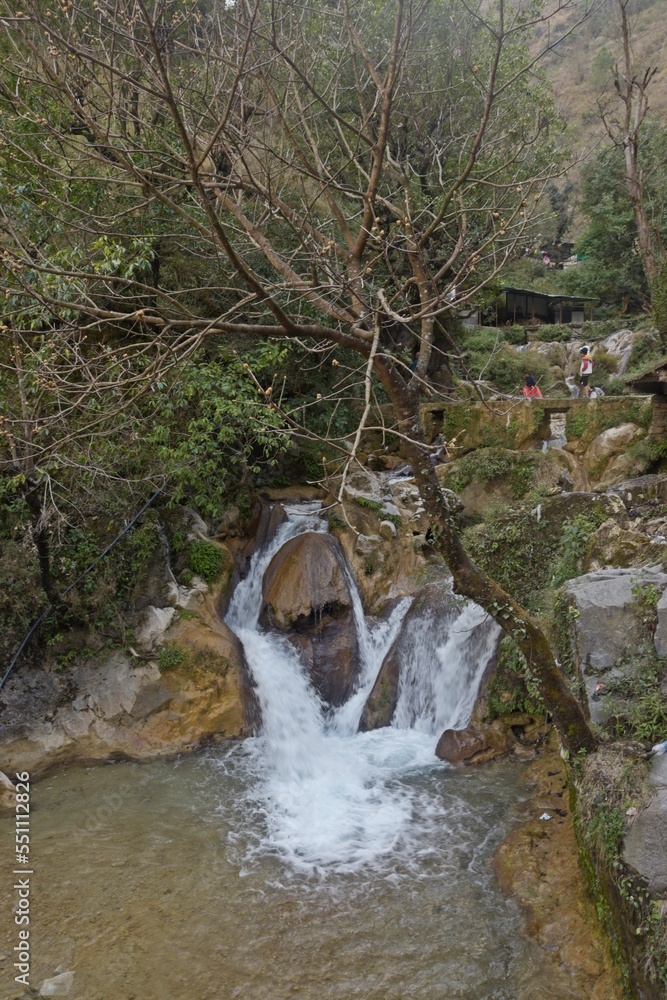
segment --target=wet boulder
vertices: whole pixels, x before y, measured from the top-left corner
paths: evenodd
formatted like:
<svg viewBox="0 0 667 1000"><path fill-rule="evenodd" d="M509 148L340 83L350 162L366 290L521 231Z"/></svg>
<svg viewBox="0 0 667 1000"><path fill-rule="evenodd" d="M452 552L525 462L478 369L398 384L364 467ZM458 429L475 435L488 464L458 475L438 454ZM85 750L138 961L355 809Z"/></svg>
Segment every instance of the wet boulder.
<svg viewBox="0 0 667 1000"><path fill-rule="evenodd" d="M363 709L360 725L360 730L364 732L384 727L389 726L397 704L401 659L400 644L397 639L392 645L383 662L372 690Z"/></svg>
<svg viewBox="0 0 667 1000"><path fill-rule="evenodd" d="M454 766L464 766L485 763L508 752L508 733L498 728L486 727L482 729L471 725L461 730L447 729L441 736L437 744L435 752L438 758L446 761Z"/></svg>
<svg viewBox="0 0 667 1000"><path fill-rule="evenodd" d="M324 617L319 622L300 626L299 630L289 635L289 640L299 651L302 662L308 671L313 685L325 704L337 707L345 703L350 694L359 669L359 652L355 624L351 612L334 617Z"/></svg>
<svg viewBox="0 0 667 1000"><path fill-rule="evenodd" d="M332 536L314 532L308 532L293 538L285 544L270 562L263 579L263 594L264 602L261 618L262 624L270 624L284 630L302 620L308 620L324 613L340 613L351 607L351 596L344 570L344 564L339 544Z"/></svg>
<svg viewBox="0 0 667 1000"><path fill-rule="evenodd" d="M263 582L264 603L259 622L266 628L274 628L286 634L297 649L316 689L326 704L337 706L343 703L349 694L359 667L359 653L351 597L342 549L336 538L322 533L310 532L295 537L286 543L274 557L266 571Z"/></svg>

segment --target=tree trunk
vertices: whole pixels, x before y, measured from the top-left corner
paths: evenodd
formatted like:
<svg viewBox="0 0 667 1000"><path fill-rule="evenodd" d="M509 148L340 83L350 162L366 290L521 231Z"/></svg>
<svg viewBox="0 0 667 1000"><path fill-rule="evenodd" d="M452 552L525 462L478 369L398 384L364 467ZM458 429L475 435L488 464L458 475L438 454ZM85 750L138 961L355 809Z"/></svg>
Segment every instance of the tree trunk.
<svg viewBox="0 0 667 1000"><path fill-rule="evenodd" d="M442 555L452 574L455 592L471 599L481 606L518 645L538 683L545 707L552 716L564 747L572 753L582 750L591 751L596 748L596 742L580 704L568 689L549 642L536 620L478 567L470 560L451 521L446 497L441 489L433 466L425 450L419 415L418 395L410 390L387 358L381 357L375 360L376 372L390 395L395 408L406 454L414 475L426 512L430 519L433 544Z"/></svg>

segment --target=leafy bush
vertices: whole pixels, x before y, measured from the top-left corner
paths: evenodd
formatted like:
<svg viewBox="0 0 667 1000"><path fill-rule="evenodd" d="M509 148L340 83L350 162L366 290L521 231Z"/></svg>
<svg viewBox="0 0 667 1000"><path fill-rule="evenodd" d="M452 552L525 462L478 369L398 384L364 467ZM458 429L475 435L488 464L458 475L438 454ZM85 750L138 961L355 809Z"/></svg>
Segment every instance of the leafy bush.
<svg viewBox="0 0 667 1000"><path fill-rule="evenodd" d="M164 643L161 647L157 659L158 667L164 672L177 669L186 659L187 655L184 650L175 643Z"/></svg>
<svg viewBox="0 0 667 1000"><path fill-rule="evenodd" d="M515 453L502 448L486 448L475 450L462 457L457 463L452 473L447 475L447 487L456 492L460 492L475 479L485 482L504 477L510 477L513 498L517 499L524 495L534 484L535 468L533 457L528 453Z"/></svg>
<svg viewBox="0 0 667 1000"><path fill-rule="evenodd" d="M612 374L616 372L618 368L618 359L602 348L598 348L594 350L593 358L595 369L595 377L598 378L598 373L601 369L607 373Z"/></svg>
<svg viewBox="0 0 667 1000"><path fill-rule="evenodd" d="M218 577L223 567L224 559L223 553L216 547L210 543L203 540L196 540L191 546L188 555L188 565L192 572L204 579L208 584L212 584Z"/></svg>
<svg viewBox="0 0 667 1000"><path fill-rule="evenodd" d="M601 511L597 516L592 512L588 514L582 514L570 520L564 522L561 540L561 549L560 554L554 565L553 572L553 585L559 586L566 581L578 575L581 561L586 553L591 535L606 520L606 515Z"/></svg>
<svg viewBox="0 0 667 1000"><path fill-rule="evenodd" d="M571 340L573 334L572 327L564 324L553 324L549 325L544 325L539 327L535 335L537 340L544 343L556 343L567 342Z"/></svg>
<svg viewBox="0 0 667 1000"><path fill-rule="evenodd" d="M643 370L651 366L652 363L657 362L661 359L664 353L659 340L655 333L650 331L646 331L639 335L634 342L628 365L626 376Z"/></svg>
<svg viewBox="0 0 667 1000"><path fill-rule="evenodd" d="M489 715L493 719L517 712L524 712L532 714L541 713L544 709L539 687L515 641L510 636L504 636L500 644L498 666L489 685L488 694Z"/></svg>

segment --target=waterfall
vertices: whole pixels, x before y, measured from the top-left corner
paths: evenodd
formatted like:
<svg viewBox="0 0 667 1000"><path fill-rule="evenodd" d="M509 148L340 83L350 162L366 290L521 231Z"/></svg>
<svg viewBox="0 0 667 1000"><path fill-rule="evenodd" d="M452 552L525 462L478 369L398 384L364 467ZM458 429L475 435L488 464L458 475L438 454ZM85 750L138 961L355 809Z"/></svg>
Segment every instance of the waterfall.
<svg viewBox="0 0 667 1000"><path fill-rule="evenodd" d="M403 638L401 650L403 658L398 699L392 725L398 728L411 728L436 736L449 728L461 728L468 724L482 676L495 650L500 630L480 607L467 601L460 609L455 609L448 615L431 612L422 618L411 621Z"/></svg>
<svg viewBox="0 0 667 1000"><path fill-rule="evenodd" d="M564 412L552 412L550 416L549 425L549 438L542 443L542 451L546 453L550 448L564 448L567 443L566 430L566 424L567 414Z"/></svg>
<svg viewBox="0 0 667 1000"><path fill-rule="evenodd" d="M277 854L294 869L315 872L324 870L353 871L368 865L381 866L383 859L408 846L415 827L436 821L435 812L402 782L408 775L428 769L446 767L434 757L435 739L446 726L467 724L481 674L492 652L495 635L478 607L470 604L439 621L412 620L399 701L393 727L358 734L360 715L386 653L396 639L412 599L402 599L383 622L365 617L361 598L351 574L347 572L361 665L355 689L345 704L332 711L324 705L314 688L294 646L282 635L261 630L258 624L262 605L262 578L272 558L288 540L306 531L326 532L326 525L312 507L286 509L287 521L280 526L273 540L253 555L247 576L236 586L225 621L242 642L262 713L262 735L244 742L244 760L256 776L248 805L261 820L262 831L253 851L258 855Z"/></svg>

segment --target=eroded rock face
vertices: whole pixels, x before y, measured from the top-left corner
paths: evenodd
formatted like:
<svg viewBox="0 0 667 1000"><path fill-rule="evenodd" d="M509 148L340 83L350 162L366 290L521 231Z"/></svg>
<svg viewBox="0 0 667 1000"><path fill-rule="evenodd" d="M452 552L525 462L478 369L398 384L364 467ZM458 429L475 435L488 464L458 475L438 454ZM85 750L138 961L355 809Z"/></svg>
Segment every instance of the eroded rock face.
<svg viewBox="0 0 667 1000"><path fill-rule="evenodd" d="M608 520L596 530L589 541L588 552L584 567L588 572L610 567L621 567L643 566L650 559L652 547L650 539L642 532L622 528L614 520Z"/></svg>
<svg viewBox="0 0 667 1000"><path fill-rule="evenodd" d="M667 756L662 755L654 759L648 781L654 790L654 796L648 806L640 812L627 832L624 841L624 860L646 878L650 892L663 893L667 888L667 839L664 834L667 829Z"/></svg>
<svg viewBox="0 0 667 1000"><path fill-rule="evenodd" d="M315 532L309 532L289 540L273 558L266 571L263 582L264 606L261 619L283 630L303 619L307 620L326 611L342 611L351 607L351 596L344 573L342 556L336 540L331 536Z"/></svg>
<svg viewBox="0 0 667 1000"><path fill-rule="evenodd" d="M325 618L308 626L301 626L299 631L289 636L290 641L299 651L301 658L311 677L312 683L325 704L338 707L344 703L351 692L351 687L359 669L359 651L353 615L349 612L340 616Z"/></svg>
<svg viewBox="0 0 667 1000"><path fill-rule="evenodd" d="M463 729L447 729L441 736L436 747L436 756L454 766L468 766L482 764L499 757L507 755L524 758L533 756L543 744L546 732L543 718L526 713L512 713L488 722L482 722L475 714L470 725Z"/></svg>
<svg viewBox="0 0 667 1000"><path fill-rule="evenodd" d="M599 488L614 485L631 475L641 471L642 461L627 452L628 445L646 436L646 430L633 423L625 423L608 429L596 436L584 453L583 462L590 478Z"/></svg>
<svg viewBox="0 0 667 1000"><path fill-rule="evenodd" d="M667 501L667 474L650 474L626 480L615 485L610 491L620 497L627 506L631 507L639 503L652 500Z"/></svg>
<svg viewBox="0 0 667 1000"><path fill-rule="evenodd" d="M660 636L667 631L667 602L663 599L667 591L667 574L658 569L649 567L641 569L608 569L584 575L569 582L564 589L578 612L572 619L579 668L584 678L592 720L599 723L605 717L609 704L604 698L594 697L599 684L605 685L608 676L618 676L622 669L618 662L637 640L638 628L634 603L637 596L632 592L640 585L650 585L656 588L661 597L664 613L659 619Z"/></svg>
<svg viewBox="0 0 667 1000"><path fill-rule="evenodd" d="M20 671L11 677L2 693L5 704L0 732L4 761L9 771L26 769L37 775L50 767L78 760L106 760L112 757L143 758L190 749L206 740L245 736L245 702L243 654L237 639L221 621L212 627L199 619L179 620L167 635L184 659L175 670L161 672L155 661L145 662L118 650L104 658L54 675L36 671Z"/></svg>

